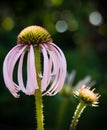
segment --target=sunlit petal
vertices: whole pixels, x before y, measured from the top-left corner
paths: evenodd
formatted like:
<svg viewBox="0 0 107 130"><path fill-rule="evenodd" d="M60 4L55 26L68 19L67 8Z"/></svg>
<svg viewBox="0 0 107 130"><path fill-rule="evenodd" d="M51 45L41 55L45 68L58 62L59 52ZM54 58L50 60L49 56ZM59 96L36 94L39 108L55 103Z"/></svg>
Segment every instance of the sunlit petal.
<svg viewBox="0 0 107 130"><path fill-rule="evenodd" d="M61 50L60 50L57 48L53 46L53 43L50 47L50 50L52 50L52 51L48 51L50 58L51 59L52 59L53 68L53 72L52 73L54 74L54 78L50 87L43 95L53 95L60 91L64 83L65 79L66 71L65 72L66 68L66 64L65 59L62 58L65 58L63 54L62 56L62 54Z"/></svg>
<svg viewBox="0 0 107 130"><path fill-rule="evenodd" d="M25 53L24 51L20 58L18 68L18 81L20 88L23 92L26 92L23 80L23 78L22 74L23 76L22 71L23 61Z"/></svg>
<svg viewBox="0 0 107 130"><path fill-rule="evenodd" d="M33 47L34 46L30 45L30 49L28 53L28 57L27 68L27 78L29 79L27 79L26 94L31 95L35 93L35 89L36 89L40 88L38 86L36 73L35 60L34 52Z"/></svg>
<svg viewBox="0 0 107 130"><path fill-rule="evenodd" d="M44 69L43 67L43 76L41 77L43 77L41 82L43 83L41 83L42 87L41 85L42 91L45 91L50 82L51 77L50 79L51 75L51 69L52 65L49 58L46 50L44 46L42 45L41 44L42 50L41 50L43 54L43 63L44 61L43 65Z"/></svg>
<svg viewBox="0 0 107 130"><path fill-rule="evenodd" d="M14 83L13 78L13 73L14 67L18 59L26 47L26 46L21 49L19 45L18 45L14 47L7 55L4 61L3 66L3 71L4 81L7 87L10 91L15 97L19 97L18 96L17 92L20 90L19 86Z"/></svg>

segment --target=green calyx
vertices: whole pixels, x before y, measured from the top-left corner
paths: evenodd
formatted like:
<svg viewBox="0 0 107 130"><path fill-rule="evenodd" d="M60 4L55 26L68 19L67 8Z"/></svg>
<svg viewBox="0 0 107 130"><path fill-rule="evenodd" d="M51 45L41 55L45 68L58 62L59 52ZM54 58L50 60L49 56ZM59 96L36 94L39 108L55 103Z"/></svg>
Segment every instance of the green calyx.
<svg viewBox="0 0 107 130"><path fill-rule="evenodd" d="M31 44L36 45L37 44L38 46L39 43L43 43L47 44L52 41L51 36L48 31L43 28L39 26L31 26L27 27L20 32L17 38L17 43L20 44L18 43L23 44L29 44L30 45Z"/></svg>

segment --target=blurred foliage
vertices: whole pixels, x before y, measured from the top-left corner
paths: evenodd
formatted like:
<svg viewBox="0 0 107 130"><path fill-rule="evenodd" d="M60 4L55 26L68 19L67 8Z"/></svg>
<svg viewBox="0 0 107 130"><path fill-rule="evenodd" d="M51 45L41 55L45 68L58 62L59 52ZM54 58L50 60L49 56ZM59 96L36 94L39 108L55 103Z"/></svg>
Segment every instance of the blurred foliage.
<svg viewBox="0 0 107 130"><path fill-rule="evenodd" d="M87 108L83 114L77 128L79 130L85 129L90 130L99 130L107 127L106 124L107 113L106 111L107 107L106 102L107 104L107 62L106 58L107 54L107 19L106 15L107 9L107 2L103 0L48 0L33 0L27 1L23 0L17 0L13 1L9 0L0 1L0 66L1 70L0 75L0 111L0 129L5 130L20 130L24 129L29 130L35 130L35 113L34 96L26 96L21 93L21 97L18 99L14 99L7 89L4 84L2 72L2 67L3 61L5 57L8 52L17 42L17 36L20 31L25 27L31 25L39 25L44 27L51 33L53 40L63 51L66 57L67 61L67 71L71 73L71 70L76 69L77 75L75 82L87 75L91 75L92 79L96 81L96 90L101 94L100 103L100 107L96 108ZM57 130L58 120L56 119L60 119L59 126L61 130L69 129L70 122L78 101L72 97L70 99L63 97L58 93L55 97L43 97L44 109L45 120L45 124L46 130ZM91 13L95 12L96 10L97 14L92 17ZM59 114L62 109L63 117ZM64 109L64 104L66 105L66 109Z"/></svg>

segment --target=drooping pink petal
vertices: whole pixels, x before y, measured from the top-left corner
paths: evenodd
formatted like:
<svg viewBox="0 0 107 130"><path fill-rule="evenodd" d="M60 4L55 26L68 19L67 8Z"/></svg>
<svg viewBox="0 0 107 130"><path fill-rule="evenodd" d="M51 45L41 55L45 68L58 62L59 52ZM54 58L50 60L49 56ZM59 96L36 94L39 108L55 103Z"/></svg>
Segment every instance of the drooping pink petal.
<svg viewBox="0 0 107 130"><path fill-rule="evenodd" d="M65 80L66 74L66 62L65 57L63 53L60 48L55 45L52 43L53 44L49 44L51 45L51 49L53 50L52 54L52 58L54 56L56 60L56 61L55 65L57 62L57 66L54 65L55 67L54 69L56 69L56 67L59 69L59 71L58 70L55 71L58 71L58 73L58 74L54 76L58 77L54 79L57 79L53 81L53 83L50 88L51 88L50 93L49 91L49 95L54 95L59 92L62 88Z"/></svg>
<svg viewBox="0 0 107 130"><path fill-rule="evenodd" d="M51 46L50 47L51 51L48 51L51 59L52 59L53 65L53 73L55 74L53 82L48 90L44 93L42 94L45 95L53 95L60 91L63 86L65 80L66 74L66 62L65 57L61 50L56 46L55 47L53 43L49 45Z"/></svg>
<svg viewBox="0 0 107 130"><path fill-rule="evenodd" d="M14 83L13 78L13 73L14 67L18 59L24 50L25 50L26 46L18 45L17 45L11 50L10 51L5 58L3 65L3 71L4 81L6 85L6 86L15 97L16 97L20 96L16 93L20 90L19 86Z"/></svg>
<svg viewBox="0 0 107 130"><path fill-rule="evenodd" d="M53 65L53 69L52 73L55 74L51 77L52 79L52 85L51 83L50 87L46 92L46 93L43 94L49 95L52 94L55 87L57 87L58 80L59 76L59 64L58 66L59 62L59 60L58 62L56 58L58 58L53 54L54 53L50 51L49 53L50 57L52 60Z"/></svg>
<svg viewBox="0 0 107 130"><path fill-rule="evenodd" d="M67 66L66 63L67 65L65 57L61 49L53 43L51 43L54 51L55 48L56 55L59 57L59 61L60 67L59 65L61 72L61 78L60 82L61 80L60 84L61 82L60 87L58 87L58 91L60 91L64 83L66 76L66 70Z"/></svg>
<svg viewBox="0 0 107 130"><path fill-rule="evenodd" d="M23 75L22 71L23 61L25 53L26 52L23 52L20 58L18 68L18 83L20 87L20 91L21 89L25 94L26 90L24 84L23 78L22 74Z"/></svg>
<svg viewBox="0 0 107 130"><path fill-rule="evenodd" d="M36 73L35 60L34 52L33 45L30 45L30 49L28 53L27 66L27 83L26 90L26 94L31 95L35 93L35 90L39 88L38 86Z"/></svg>
<svg viewBox="0 0 107 130"><path fill-rule="evenodd" d="M51 77L51 73L52 63L49 58L46 50L44 46L42 45L41 44L42 49L41 49L43 56L43 72L41 84L41 90L42 92L45 91L50 82Z"/></svg>
<svg viewBox="0 0 107 130"><path fill-rule="evenodd" d="M23 67L23 63L25 52L26 47L28 47L28 45L17 44L9 53L8 53L4 61L3 68L3 70L4 80L7 87L14 96L17 97L19 96L18 93L21 89L25 94L31 95L34 94L36 89L39 89L37 81L36 68L35 62L34 47L33 45L29 45L29 48L27 60L27 82L26 87L25 87L23 79L23 73L22 71ZM41 79L42 77L41 84L41 90L44 96L45 95L54 95L60 91L64 83L66 74L66 62L65 57L63 53L59 47L57 47L54 43L46 44L42 44L44 43L40 44L41 48L41 51L43 55L43 71L41 74ZM18 86L13 80L13 73L15 66L15 65L18 60L19 58L18 73Z"/></svg>

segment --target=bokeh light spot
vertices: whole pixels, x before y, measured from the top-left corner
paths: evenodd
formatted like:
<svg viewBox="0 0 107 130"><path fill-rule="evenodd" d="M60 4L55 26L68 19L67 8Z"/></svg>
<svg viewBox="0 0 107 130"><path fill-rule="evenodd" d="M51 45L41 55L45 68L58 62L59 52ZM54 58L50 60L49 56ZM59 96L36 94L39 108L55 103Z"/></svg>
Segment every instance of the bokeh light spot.
<svg viewBox="0 0 107 130"><path fill-rule="evenodd" d="M58 6L62 4L63 2L63 0L51 0L53 5Z"/></svg>
<svg viewBox="0 0 107 130"><path fill-rule="evenodd" d="M58 20L55 26L57 31L61 33L65 32L68 28L68 26L67 22L63 20L59 20L59 22Z"/></svg>
<svg viewBox="0 0 107 130"><path fill-rule="evenodd" d="M97 11L93 11L95 12L90 13L89 18L90 23L96 26L98 26L102 24L103 20L102 15Z"/></svg>
<svg viewBox="0 0 107 130"><path fill-rule="evenodd" d="M7 31L8 31L12 30L14 26L14 22L12 18L10 17L6 17L2 22L1 24L2 28L6 30Z"/></svg>

